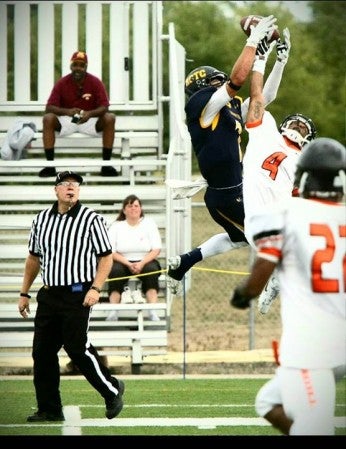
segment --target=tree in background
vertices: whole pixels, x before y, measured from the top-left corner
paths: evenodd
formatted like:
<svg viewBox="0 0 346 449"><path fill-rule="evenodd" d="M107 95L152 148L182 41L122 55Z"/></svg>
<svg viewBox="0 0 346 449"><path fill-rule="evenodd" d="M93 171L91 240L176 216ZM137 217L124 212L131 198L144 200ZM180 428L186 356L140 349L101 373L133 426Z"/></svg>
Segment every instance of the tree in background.
<svg viewBox="0 0 346 449"><path fill-rule="evenodd" d="M310 71L313 80L315 84L314 94L316 95L318 103L317 109L319 113L319 124L324 131L323 135L332 137L346 144L346 68L346 2L326 1L310 1L313 14L313 21L309 24L308 33L315 42L318 50L316 60L315 70ZM309 60L309 56L305 59ZM326 127L325 132L324 123Z"/></svg>
<svg viewBox="0 0 346 449"><path fill-rule="evenodd" d="M346 2L316 1L308 2L312 12L312 22L302 22L289 11L282 2L275 4L266 1L230 2L164 1L163 6L164 29L172 21L175 25L176 39L186 48L186 73L200 65L211 65L229 73L246 40L246 36L240 28L239 21L241 17L251 14L269 15L274 14L278 19L279 28L289 27L291 34L292 48L289 62L286 67L276 101L269 108L278 123L289 113L300 112L313 118L320 136L328 136L345 143L346 139L345 124L345 59L346 37ZM239 92L244 99L249 95L249 82ZM268 74L275 59L272 54L267 69Z"/></svg>

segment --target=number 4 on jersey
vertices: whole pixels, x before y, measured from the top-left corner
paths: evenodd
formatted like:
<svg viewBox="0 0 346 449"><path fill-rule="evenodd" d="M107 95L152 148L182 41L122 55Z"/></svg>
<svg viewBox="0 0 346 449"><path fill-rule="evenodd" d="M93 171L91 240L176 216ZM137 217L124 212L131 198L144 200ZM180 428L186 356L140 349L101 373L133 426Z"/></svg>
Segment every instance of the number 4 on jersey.
<svg viewBox="0 0 346 449"><path fill-rule="evenodd" d="M265 159L261 167L265 170L269 171L270 173L269 175L272 180L275 180L276 178L279 166L283 160L288 156L282 152L274 152L269 156Z"/></svg>

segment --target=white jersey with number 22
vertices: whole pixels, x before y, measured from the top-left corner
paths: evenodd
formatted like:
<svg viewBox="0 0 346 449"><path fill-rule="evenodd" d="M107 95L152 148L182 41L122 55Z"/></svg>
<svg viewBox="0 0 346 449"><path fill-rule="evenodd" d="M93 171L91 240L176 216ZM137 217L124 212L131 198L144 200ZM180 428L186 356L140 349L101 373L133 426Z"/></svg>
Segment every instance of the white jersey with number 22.
<svg viewBox="0 0 346 449"><path fill-rule="evenodd" d="M277 264L281 289L280 294L281 302L282 334L280 346L280 362L282 366L298 368L331 368L346 364L346 262L345 254L346 240L345 204L291 197L282 205L251 218L251 227L256 230L253 235L259 256L272 261Z"/></svg>

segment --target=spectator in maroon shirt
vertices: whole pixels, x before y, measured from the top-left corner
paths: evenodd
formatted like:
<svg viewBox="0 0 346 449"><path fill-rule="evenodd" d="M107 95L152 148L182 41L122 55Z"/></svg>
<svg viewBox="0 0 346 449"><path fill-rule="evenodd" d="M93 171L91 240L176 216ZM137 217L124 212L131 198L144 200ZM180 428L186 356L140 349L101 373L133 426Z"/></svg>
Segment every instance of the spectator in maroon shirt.
<svg viewBox="0 0 346 449"><path fill-rule="evenodd" d="M109 105L108 95L102 80L87 72L88 57L84 51L77 51L71 57L71 73L61 78L54 86L48 99L43 120L43 143L47 161L54 161L54 149L56 133L61 137L70 135L77 132L93 136L98 136L102 133L103 142L102 159L106 161L111 159L115 130L115 114L108 111ZM117 176L119 172L113 167L104 165L101 169L101 176ZM39 177L47 177L56 176L56 171L54 167L45 167L39 173Z"/></svg>

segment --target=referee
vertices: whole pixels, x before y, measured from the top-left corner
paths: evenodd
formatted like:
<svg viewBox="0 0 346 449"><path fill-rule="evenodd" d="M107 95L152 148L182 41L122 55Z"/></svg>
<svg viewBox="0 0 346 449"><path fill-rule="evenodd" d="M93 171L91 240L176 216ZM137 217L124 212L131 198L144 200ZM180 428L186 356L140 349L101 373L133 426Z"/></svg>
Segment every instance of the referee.
<svg viewBox="0 0 346 449"><path fill-rule="evenodd" d="M25 319L30 312L29 303L30 296L28 292L40 270L44 286L37 293L37 309L35 320L33 344L34 384L38 410L27 418L27 422L64 421L59 385L60 381L60 370L58 353L62 346L83 375L105 400L106 410L105 416L109 419L116 417L123 408L124 383L111 375L107 367L103 365L95 349L88 340L88 325L92 306L99 302L100 291L112 267L112 251L104 219L93 210L81 204L79 200L80 186L84 179L78 174L71 171L65 171L58 174L55 181L55 192L57 200L50 208L40 211L33 221L28 244L29 253L27 257L18 307L20 313Z"/></svg>

